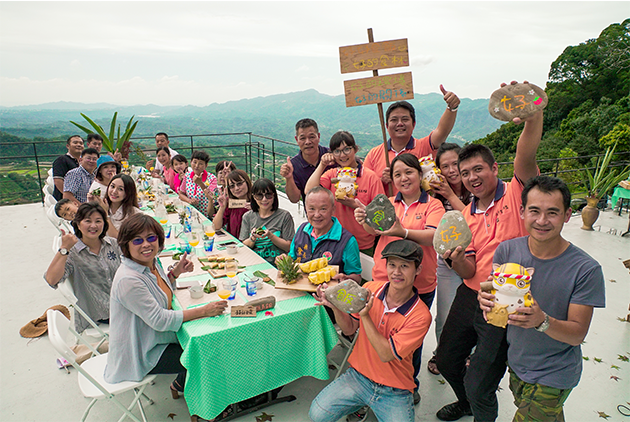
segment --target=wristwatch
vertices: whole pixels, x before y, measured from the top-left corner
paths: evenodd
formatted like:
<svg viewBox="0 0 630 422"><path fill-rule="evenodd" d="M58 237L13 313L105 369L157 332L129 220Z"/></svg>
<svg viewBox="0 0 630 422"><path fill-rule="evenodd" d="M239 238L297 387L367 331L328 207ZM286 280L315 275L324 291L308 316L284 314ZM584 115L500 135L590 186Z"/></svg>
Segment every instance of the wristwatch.
<svg viewBox="0 0 630 422"><path fill-rule="evenodd" d="M547 331L550 325L550 320L549 316L545 313L543 312L545 316L544 321L538 326L534 328L539 332L543 333Z"/></svg>
<svg viewBox="0 0 630 422"><path fill-rule="evenodd" d="M69 253L69 251L65 248L59 248L58 251L62 256L67 256Z"/></svg>

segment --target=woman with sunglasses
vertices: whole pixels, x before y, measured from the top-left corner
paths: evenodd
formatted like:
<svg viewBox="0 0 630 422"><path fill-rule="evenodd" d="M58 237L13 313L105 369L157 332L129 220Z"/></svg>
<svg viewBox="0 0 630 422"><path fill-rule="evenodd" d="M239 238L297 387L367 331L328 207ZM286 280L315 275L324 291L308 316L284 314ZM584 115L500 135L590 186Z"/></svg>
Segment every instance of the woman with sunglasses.
<svg viewBox="0 0 630 422"><path fill-rule="evenodd" d="M377 194L384 194L384 189L379 177L372 170L365 168L356 157L358 147L352 135L345 131L338 131L331 137L329 146L332 152L323 155L318 166L309 179L305 188L305 193L320 185L336 194L336 189L334 179L338 177L339 168L325 169L330 165L335 164L340 167L349 167L357 170L356 185L356 199L336 199L336 204L334 215L343 227L354 235L359 246L360 251L370 256L374 255L375 241L376 237L372 232L368 233L363 228L356 220L354 216L354 209L358 207L357 199L361 204L368 205Z"/></svg>
<svg viewBox="0 0 630 422"><path fill-rule="evenodd" d="M275 185L268 179L264 178L256 181L252 187L252 196L251 211L244 214L240 231L240 240L274 266L275 257L288 252L295 233L293 218L289 212L279 208L279 202Z"/></svg>
<svg viewBox="0 0 630 422"><path fill-rule="evenodd" d="M148 215L141 213L131 217L122 224L118 236L118 243L122 252L121 264L115 275L111 292L109 354L104 374L106 382L115 383L126 381L139 381L149 374L179 374L170 387L174 398L178 398L180 393L184 391L186 372L180 361L182 349L177 340L176 333L184 322L201 318L220 315L227 306L227 301L212 302L202 306L184 310L172 310L173 291L176 279L183 273L193 271L194 265L184 254L176 266L170 267L167 273L155 258L163 248L165 239L161 225Z"/></svg>
<svg viewBox="0 0 630 422"><path fill-rule="evenodd" d="M60 249L56 253L43 278L55 289L59 282L68 279L72 286L79 305L93 321L108 323L110 312L110 292L114 276L120 265L121 259L121 251L115 239L105 235L108 228L107 215L104 209L95 202L88 202L79 206L72 224L75 234L62 232ZM75 329L80 333L89 327L89 323L78 313L75 313Z"/></svg>
<svg viewBox="0 0 630 422"><path fill-rule="evenodd" d="M252 186L250 178L245 171L238 169L231 172L226 176L227 188L218 198L219 208L213 220L214 230L219 230L224 227L231 234L236 238L240 238L240 233L243 215L251 209L251 192ZM245 205L232 207L230 205L230 200L236 200L243 201Z"/></svg>

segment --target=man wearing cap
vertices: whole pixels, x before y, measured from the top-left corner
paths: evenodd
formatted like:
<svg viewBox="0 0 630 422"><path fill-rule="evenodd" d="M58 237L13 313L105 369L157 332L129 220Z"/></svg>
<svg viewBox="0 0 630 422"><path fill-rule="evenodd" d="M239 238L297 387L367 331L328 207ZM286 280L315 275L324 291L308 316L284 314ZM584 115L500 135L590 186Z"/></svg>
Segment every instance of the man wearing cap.
<svg viewBox="0 0 630 422"><path fill-rule="evenodd" d="M382 252L382 259L386 259L388 281L370 281L363 286L370 291L367 304L358 314L345 314L326 299L324 292L326 285L318 287L315 297L320 303L332 309L339 326L345 335L353 335L358 330L358 338L348 361L350 366L347 371L321 391L311 405L309 416L315 422L333 422L366 406L370 407L379 421L414 422L415 416L412 393L414 389L412 354L421 345L431 323L431 315L427 307L418 296L417 290L413 286L416 275L420 272L423 253L421 247L412 241L400 239L388 244Z"/></svg>
<svg viewBox="0 0 630 422"><path fill-rule="evenodd" d="M80 165L66 174L64 181L64 189L63 198L69 199L77 204L87 202L87 196L91 185L95 178L94 172L96 168L99 155L95 149L91 148L87 148L82 151L80 159Z"/></svg>
<svg viewBox="0 0 630 422"><path fill-rule="evenodd" d="M387 108L385 122L390 138L387 143L389 163L397 156L403 153L410 153L419 158L431 154L435 157L435 153L439 147L448 137L455 123L460 100L453 92L446 91L441 84L440 89L447 106L436 128L426 137L418 139L412 136L416 123L414 107L408 101L396 101ZM371 149L365 159L364 166L373 171L381 178L385 191L387 193L390 185L394 195L398 192L391 182L390 171L385 160L385 152L382 144Z"/></svg>
<svg viewBox="0 0 630 422"><path fill-rule="evenodd" d="M318 166L322 156L326 153L330 152L328 148L319 145L320 139L320 135L317 124L313 119L305 118L298 121L295 126L296 134L295 139L300 150L298 154L291 158L287 157L287 162L282 165L280 171L281 176L285 178L286 182L285 192L292 203L296 203L301 199L305 202L305 188L308 180Z"/></svg>

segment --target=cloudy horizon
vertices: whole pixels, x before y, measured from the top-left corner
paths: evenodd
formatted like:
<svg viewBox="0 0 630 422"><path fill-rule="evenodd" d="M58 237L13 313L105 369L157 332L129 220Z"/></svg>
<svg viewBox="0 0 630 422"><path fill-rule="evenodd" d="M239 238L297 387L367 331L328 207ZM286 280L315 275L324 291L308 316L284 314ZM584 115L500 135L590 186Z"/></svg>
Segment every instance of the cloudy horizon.
<svg viewBox="0 0 630 422"><path fill-rule="evenodd" d="M602 30L627 18L627 2L411 2L185 2L0 2L0 105L8 107L62 101L127 105L150 104L165 106L190 105L198 106L313 89L328 95L343 95L343 80L372 76L367 72L340 75L338 47L367 42L367 27L373 27L375 41L408 38L410 66L379 72L383 74L412 71L414 93L439 92L440 83L463 98L488 98L501 82L525 79L544 87L551 64L565 48L599 36Z"/></svg>

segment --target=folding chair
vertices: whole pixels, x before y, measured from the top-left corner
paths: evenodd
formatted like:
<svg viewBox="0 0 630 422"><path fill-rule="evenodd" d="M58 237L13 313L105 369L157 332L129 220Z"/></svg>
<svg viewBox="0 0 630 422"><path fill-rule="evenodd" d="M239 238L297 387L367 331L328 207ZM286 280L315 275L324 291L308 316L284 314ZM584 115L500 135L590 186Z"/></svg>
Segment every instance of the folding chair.
<svg viewBox="0 0 630 422"><path fill-rule="evenodd" d="M76 332L72 327L69 320L59 311L50 309L47 313L48 331L50 341L53 346L78 372L78 383L81 391L85 397L92 398L82 417L81 422L85 421L89 412L97 400L105 398L111 401L124 412L118 422L122 422L127 417L136 422L141 422L130 410L137 404L143 421L148 422L141 403L141 396L145 397L144 392L145 388L155 379L156 375L150 375L138 382L123 382L115 384L107 383L104 379L104 371L107 361L107 354L97 355L87 360L80 365L76 363L76 355L66 341L65 336L69 332L76 336ZM133 390L135 396L128 408L123 405L115 396ZM147 397L148 401L153 404L152 400ZM79 341L85 341L79 336ZM84 343L89 347L89 343Z"/></svg>
<svg viewBox="0 0 630 422"><path fill-rule="evenodd" d="M69 303L69 308L73 309L77 312L93 327L85 329L82 333L78 333L77 335L91 337L100 340L96 347L97 349L104 341L109 339L108 333L109 333L109 324L99 324L92 320L77 304L78 300L74 293L70 280L66 280L57 284L58 291L59 291Z"/></svg>
<svg viewBox="0 0 630 422"><path fill-rule="evenodd" d="M44 204L46 208L54 208L54 207L57 202L57 200L50 194L46 193L44 193ZM45 189L47 188L42 188Z"/></svg>
<svg viewBox="0 0 630 422"><path fill-rule="evenodd" d="M343 359L340 363L335 362L330 356L328 359L329 364L333 366L337 371L337 372L333 380L337 379L341 375L358 337L358 331L354 333L354 338L350 342L343 334L340 330L338 333L339 343L341 347L347 349Z"/></svg>

